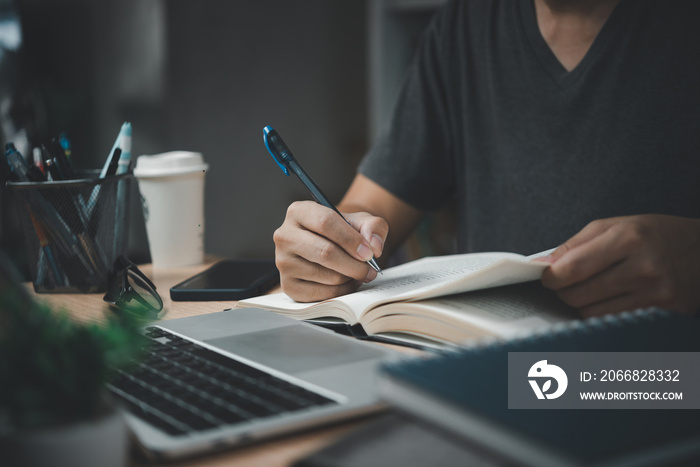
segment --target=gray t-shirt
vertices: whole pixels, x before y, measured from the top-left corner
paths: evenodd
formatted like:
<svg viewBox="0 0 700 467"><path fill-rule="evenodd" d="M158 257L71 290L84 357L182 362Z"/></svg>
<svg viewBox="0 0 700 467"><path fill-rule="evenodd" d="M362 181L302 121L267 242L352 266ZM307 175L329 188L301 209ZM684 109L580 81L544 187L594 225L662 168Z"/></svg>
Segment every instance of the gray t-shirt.
<svg viewBox="0 0 700 467"><path fill-rule="evenodd" d="M700 218L700 27L700 3L695 0L621 0L580 64L572 72L566 72L540 34L532 0L467 0L450 2L439 11L427 29L404 83L392 120L360 166L359 171L410 204L423 210L433 210L456 197L459 251L512 251L527 254L557 246L594 219L645 213L659 213Z"/></svg>

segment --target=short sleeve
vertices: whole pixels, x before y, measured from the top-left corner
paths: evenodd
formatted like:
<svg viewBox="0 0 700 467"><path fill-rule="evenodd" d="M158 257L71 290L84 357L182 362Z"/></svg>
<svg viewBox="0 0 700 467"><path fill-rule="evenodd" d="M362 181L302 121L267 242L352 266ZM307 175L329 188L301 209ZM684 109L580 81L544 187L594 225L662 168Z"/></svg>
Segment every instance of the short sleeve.
<svg viewBox="0 0 700 467"><path fill-rule="evenodd" d="M447 88L449 65L445 59L445 35L449 33L444 26L449 22L449 8L442 8L435 16L423 35L414 58L406 74L391 120L360 164L358 171L409 204L421 210L435 210L453 193L455 187L455 169L453 159L448 105Z"/></svg>

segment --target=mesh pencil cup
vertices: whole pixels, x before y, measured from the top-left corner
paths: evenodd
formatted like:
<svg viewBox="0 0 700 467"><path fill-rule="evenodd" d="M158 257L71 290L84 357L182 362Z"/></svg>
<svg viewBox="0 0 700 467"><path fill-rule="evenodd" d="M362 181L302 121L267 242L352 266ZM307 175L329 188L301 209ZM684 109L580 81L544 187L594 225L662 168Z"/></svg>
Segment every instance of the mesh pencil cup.
<svg viewBox="0 0 700 467"><path fill-rule="evenodd" d="M62 293L93 293L105 291L109 271L117 256L126 253L128 239L129 201L133 176L129 174L99 178L99 171L79 172L80 179L50 182L8 182L7 186L13 194L17 207L34 288L36 292Z"/></svg>

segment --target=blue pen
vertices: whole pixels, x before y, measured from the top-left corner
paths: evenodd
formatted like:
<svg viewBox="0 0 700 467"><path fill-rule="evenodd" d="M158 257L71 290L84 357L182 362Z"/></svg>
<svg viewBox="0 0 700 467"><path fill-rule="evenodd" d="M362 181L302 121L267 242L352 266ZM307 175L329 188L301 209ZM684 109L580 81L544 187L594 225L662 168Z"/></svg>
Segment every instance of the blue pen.
<svg viewBox="0 0 700 467"><path fill-rule="evenodd" d="M304 170L296 160L293 155L279 135L271 126L266 126L263 130L263 137L265 145L269 152L284 174L288 176L290 169L298 177L319 204L334 210L347 223L349 223L328 199L318 186ZM377 264L375 259L371 258L367 263L376 271L381 273L381 270Z"/></svg>

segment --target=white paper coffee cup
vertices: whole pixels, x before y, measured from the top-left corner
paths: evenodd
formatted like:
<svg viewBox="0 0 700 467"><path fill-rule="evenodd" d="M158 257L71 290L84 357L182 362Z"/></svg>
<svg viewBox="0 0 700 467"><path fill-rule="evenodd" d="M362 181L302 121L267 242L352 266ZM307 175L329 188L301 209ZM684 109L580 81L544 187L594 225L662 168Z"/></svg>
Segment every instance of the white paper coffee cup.
<svg viewBox="0 0 700 467"><path fill-rule="evenodd" d="M175 151L152 155L142 155L137 158L134 174L138 181L152 262L155 269L175 268L200 264L204 262L204 188L205 176L208 166L204 161L201 153L182 151Z"/></svg>

